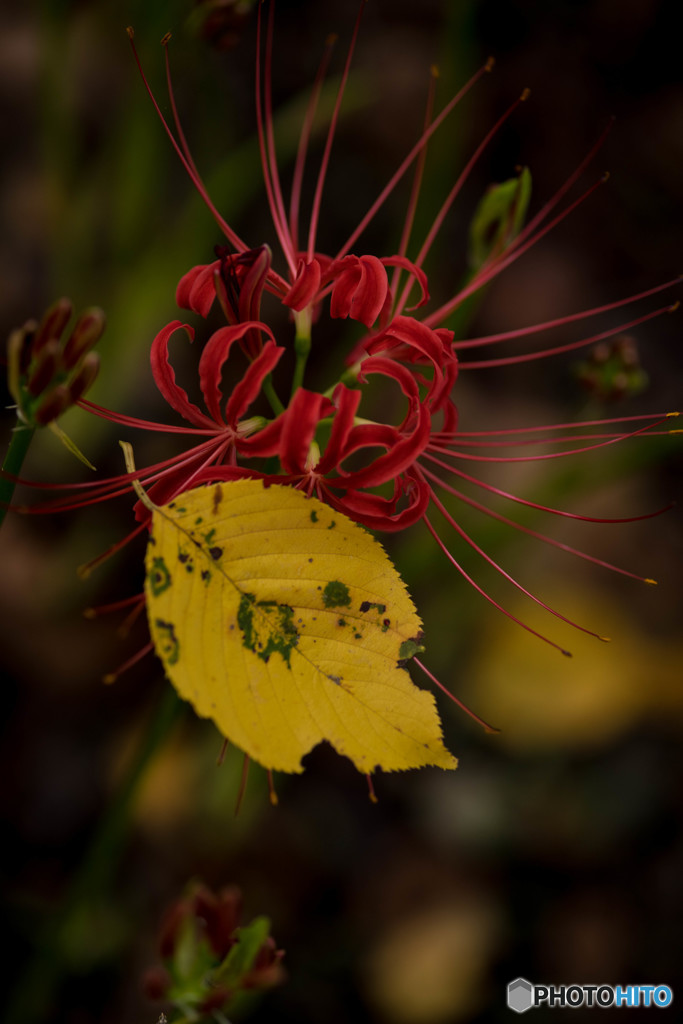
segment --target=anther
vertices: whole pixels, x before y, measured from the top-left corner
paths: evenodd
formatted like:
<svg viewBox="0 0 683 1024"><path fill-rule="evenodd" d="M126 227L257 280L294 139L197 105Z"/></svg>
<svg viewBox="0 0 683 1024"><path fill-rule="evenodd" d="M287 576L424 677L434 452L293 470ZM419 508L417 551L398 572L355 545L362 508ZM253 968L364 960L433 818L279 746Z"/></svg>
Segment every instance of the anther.
<svg viewBox="0 0 683 1024"><path fill-rule="evenodd" d="M127 26L126 31L128 38L132 41L134 37L134 30L131 26Z"/></svg>
<svg viewBox="0 0 683 1024"><path fill-rule="evenodd" d="M677 300L668 308L668 312L671 313L677 310L680 306L680 300Z"/></svg>
<svg viewBox="0 0 683 1024"><path fill-rule="evenodd" d="M520 102L524 102L527 101L531 93L531 92L530 88L526 87L522 92L520 98Z"/></svg>
<svg viewBox="0 0 683 1024"><path fill-rule="evenodd" d="M600 180L601 183L605 183L609 180L610 176L611 176L609 171L605 171Z"/></svg>
<svg viewBox="0 0 683 1024"><path fill-rule="evenodd" d="M645 577L644 582L649 585L654 586L658 585L658 581L654 579L650 578L646 578Z"/></svg>
<svg viewBox="0 0 683 1024"><path fill-rule="evenodd" d="M169 31L162 37L161 42L160 40L162 46L167 46L171 39L172 35L173 34Z"/></svg>
<svg viewBox="0 0 683 1024"><path fill-rule="evenodd" d="M487 72L491 72L495 65L495 58L490 55L485 64L484 69Z"/></svg>

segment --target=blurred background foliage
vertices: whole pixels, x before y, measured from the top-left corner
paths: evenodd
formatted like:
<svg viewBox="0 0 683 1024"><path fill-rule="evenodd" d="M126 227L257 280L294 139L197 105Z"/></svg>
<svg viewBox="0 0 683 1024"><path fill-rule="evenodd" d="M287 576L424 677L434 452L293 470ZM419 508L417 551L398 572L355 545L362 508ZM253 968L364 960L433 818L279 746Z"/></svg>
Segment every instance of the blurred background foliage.
<svg viewBox="0 0 683 1024"><path fill-rule="evenodd" d="M425 1024L506 1020L505 984L516 975L557 983L680 983L680 926L683 903L680 513L621 527L524 520L559 539L661 581L656 590L601 571L487 521L471 523L482 546L545 599L614 640L604 647L523 605L465 551L457 556L516 613L574 650L571 662L533 640L477 598L419 529L387 543L426 621L429 667L502 732L490 737L441 700L447 743L462 759L456 776L431 771L377 778L377 807L350 766L325 748L311 754L303 777L276 779L280 805L270 808L263 774L254 767L239 817L232 814L242 765L237 751L216 768L220 742L212 727L171 705L157 665L148 657L107 688L99 680L145 641L140 622L123 639L110 619L83 620L82 608L128 595L141 585L141 548L130 549L82 582L74 570L130 529L130 501L60 516L8 518L3 531L1 624L5 669L3 785L6 976L19 982L14 1019L66 1022L155 1021L159 1012L140 994L141 971L157 960L156 931L163 911L195 876L215 887L236 882L244 892L246 917L268 914L290 978L249 1011L251 1021ZM469 329L480 334L521 326L624 296L681 272L683 93L671 0L589 0L543 4L533 0L375 0L368 4L324 202L319 248L330 251L341 243L418 136L431 63L438 64L441 104L493 52L498 64L431 145L415 237L420 238L472 148L525 85L533 93L484 156L448 221L428 266L432 294L445 299L466 272L467 226L486 187L529 165L533 180L532 213L564 180L614 113L619 119L593 171L612 170L611 184L489 288ZM109 315L94 401L150 419L164 414L147 366L150 338L176 314L174 284L189 266L210 260L219 232L183 174L138 78L124 30L131 23L147 74L160 98L165 93L161 37L169 29L178 102L191 147L218 208L252 246L273 238L260 181L253 111L254 12L248 3L6 1L0 15L0 108L3 136L0 254L0 311L3 335L65 293L79 309L96 302ZM585 394L571 358L461 375L457 401L468 430L674 409L680 400L680 313L643 325L636 338L649 387L613 405ZM497 467L495 482L532 498L595 515L637 514L663 505L680 493L680 458L675 438L641 441L557 466ZM339 31L337 74L357 9L354 0L292 0L278 3L274 75L279 154L290 168L307 91L328 32ZM101 473L120 473L119 430L75 411L63 423ZM24 472L29 479L84 480L84 472L48 434L35 443ZM367 251L395 251L406 190L390 200L362 241ZM342 356L327 344L314 357L313 381L335 373ZM141 464L169 450L158 438L131 437ZM160 742L145 747L156 725Z"/></svg>

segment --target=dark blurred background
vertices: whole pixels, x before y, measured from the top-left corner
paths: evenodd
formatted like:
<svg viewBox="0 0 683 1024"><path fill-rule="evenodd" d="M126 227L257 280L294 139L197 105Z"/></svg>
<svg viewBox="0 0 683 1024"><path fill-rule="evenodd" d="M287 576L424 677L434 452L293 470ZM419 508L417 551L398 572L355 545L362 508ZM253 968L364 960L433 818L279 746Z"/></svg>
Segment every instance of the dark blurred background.
<svg viewBox="0 0 683 1024"><path fill-rule="evenodd" d="M269 807L264 774L254 766L240 815L233 814L242 763L235 751L216 769L220 740L213 727L184 712L151 762L126 816L112 816L88 879L79 865L164 705L162 672L150 656L107 688L100 680L145 642L142 622L122 640L113 617L84 621L83 607L121 598L141 587L142 546L133 545L83 582L74 571L131 528L130 500L58 516L9 516L1 538L5 716L2 773L6 975L24 996L41 989L49 1005L40 1019L62 1022L156 1021L159 1011L142 997L139 976L155 960L158 919L191 878L243 887L247 915L268 914L290 978L252 1009L250 1020L374 1024L449 1024L506 1020L505 984L517 975L552 983L679 983L683 901L680 511L622 526L526 520L562 541L659 581L657 589L614 575L483 520L472 526L483 547L540 596L614 641L602 646L523 603L448 538L458 558L512 610L574 651L570 662L524 633L474 594L418 528L387 543L426 622L428 665L455 693L503 731L491 737L440 698L447 744L462 760L455 776L432 770L376 778L377 806L350 765L326 748L311 753L304 776L276 778L280 806ZM533 93L489 147L452 212L427 265L433 296L444 301L462 280L469 220L486 187L527 164L533 177L532 214L564 181L615 114L616 124L585 179L586 186L608 168L611 182L489 288L466 327L471 336L519 327L627 296L681 273L683 88L673 0L593 0L589 2L374 0L367 6L325 193L319 247L330 252L344 240L419 134L431 64L439 67L439 106L492 54L498 61L431 144L415 238L423 234L467 157L502 111L528 86ZM3 141L0 249L0 312L3 336L62 294L108 311L94 400L134 416L165 417L148 368L149 340L176 313L175 282L191 265L210 261L220 234L186 179L139 81L124 30L131 23L146 71L160 98L165 94L161 36L170 29L176 95L190 144L217 206L251 245L275 241L259 178L253 102L254 10L183 0L109 3L5 0L0 17L0 113ZM575 356L460 376L457 392L464 430L674 410L680 401L681 313L648 322L634 333L649 387L612 404L580 387ZM532 499L599 516L638 515L680 497L680 442L674 437L635 441L592 457L498 468L495 481ZM333 69L338 74L357 10L354 0L278 3L274 71L279 149L286 178L296 146L300 114L328 32L340 33ZM120 472L119 429L74 412L63 425L104 475ZM85 479L85 472L46 431L33 446L24 476L54 482ZM367 252L395 252L408 191L396 192L362 240ZM163 441L128 434L141 464L163 456ZM618 311L590 322L590 333L629 319ZM72 900L54 952L49 925ZM539 345L582 337L578 326L537 340ZM316 377L342 361L334 351L313 363ZM637 314L664 304L657 296L635 307Z"/></svg>

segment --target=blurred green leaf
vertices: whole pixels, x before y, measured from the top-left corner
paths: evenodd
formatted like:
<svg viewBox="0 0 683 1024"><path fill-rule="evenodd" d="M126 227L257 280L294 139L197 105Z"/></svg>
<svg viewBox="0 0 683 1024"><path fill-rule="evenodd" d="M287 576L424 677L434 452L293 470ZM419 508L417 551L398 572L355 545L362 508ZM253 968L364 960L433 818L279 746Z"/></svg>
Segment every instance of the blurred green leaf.
<svg viewBox="0 0 683 1024"><path fill-rule="evenodd" d="M531 176L529 170L525 166L517 177L490 187L478 205L471 221L468 254L468 262L472 270L477 271L487 260L500 256L511 243L520 231L525 219L531 195Z"/></svg>

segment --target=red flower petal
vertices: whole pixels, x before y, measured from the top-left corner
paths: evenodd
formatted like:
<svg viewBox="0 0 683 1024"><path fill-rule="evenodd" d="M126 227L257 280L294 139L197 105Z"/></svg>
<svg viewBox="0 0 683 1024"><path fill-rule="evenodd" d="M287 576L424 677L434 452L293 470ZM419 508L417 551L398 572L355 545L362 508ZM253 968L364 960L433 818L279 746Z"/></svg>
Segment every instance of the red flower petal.
<svg viewBox="0 0 683 1024"><path fill-rule="evenodd" d="M285 350L283 346L277 346L274 341L268 340L255 360L248 366L241 381L235 385L225 407L225 421L234 427L258 394L265 378L277 364Z"/></svg>
<svg viewBox="0 0 683 1024"><path fill-rule="evenodd" d="M188 325L176 320L168 324L155 338L152 343L150 357L152 371L156 385L168 404L188 421L196 426L214 428L216 424L190 401L186 393L180 386L175 383L175 374L169 362L168 355L168 343L172 334L179 329L185 330L191 343L194 338L194 330Z"/></svg>
<svg viewBox="0 0 683 1024"><path fill-rule="evenodd" d="M214 275L220 264L220 260L208 265L199 265L193 268L182 277L176 289L176 302L181 308L188 309L206 318L216 297Z"/></svg>
<svg viewBox="0 0 683 1024"><path fill-rule="evenodd" d="M321 265L315 257L309 264L301 257L298 262L296 278L288 291L282 300L284 304L296 311L302 310L314 300L320 286L321 276Z"/></svg>
<svg viewBox="0 0 683 1024"><path fill-rule="evenodd" d="M228 358L234 342L239 341L250 331L263 331L273 338L272 332L266 325L258 321L247 321L242 323L222 328L215 332L206 344L199 363L200 386L209 412L217 424L225 425L219 405L222 397L221 387L222 368Z"/></svg>
<svg viewBox="0 0 683 1024"><path fill-rule="evenodd" d="M330 314L333 318L343 318L350 317L371 327L383 309L389 290L387 275L381 260L368 254L360 257L348 255L341 260L334 262L329 269L329 275L336 278L331 295Z"/></svg>
<svg viewBox="0 0 683 1024"><path fill-rule="evenodd" d="M284 415L281 442L281 447L279 452L281 464L285 472L293 474L304 474L307 470L306 464L311 444L320 419L335 412L333 403L323 395L299 388Z"/></svg>

